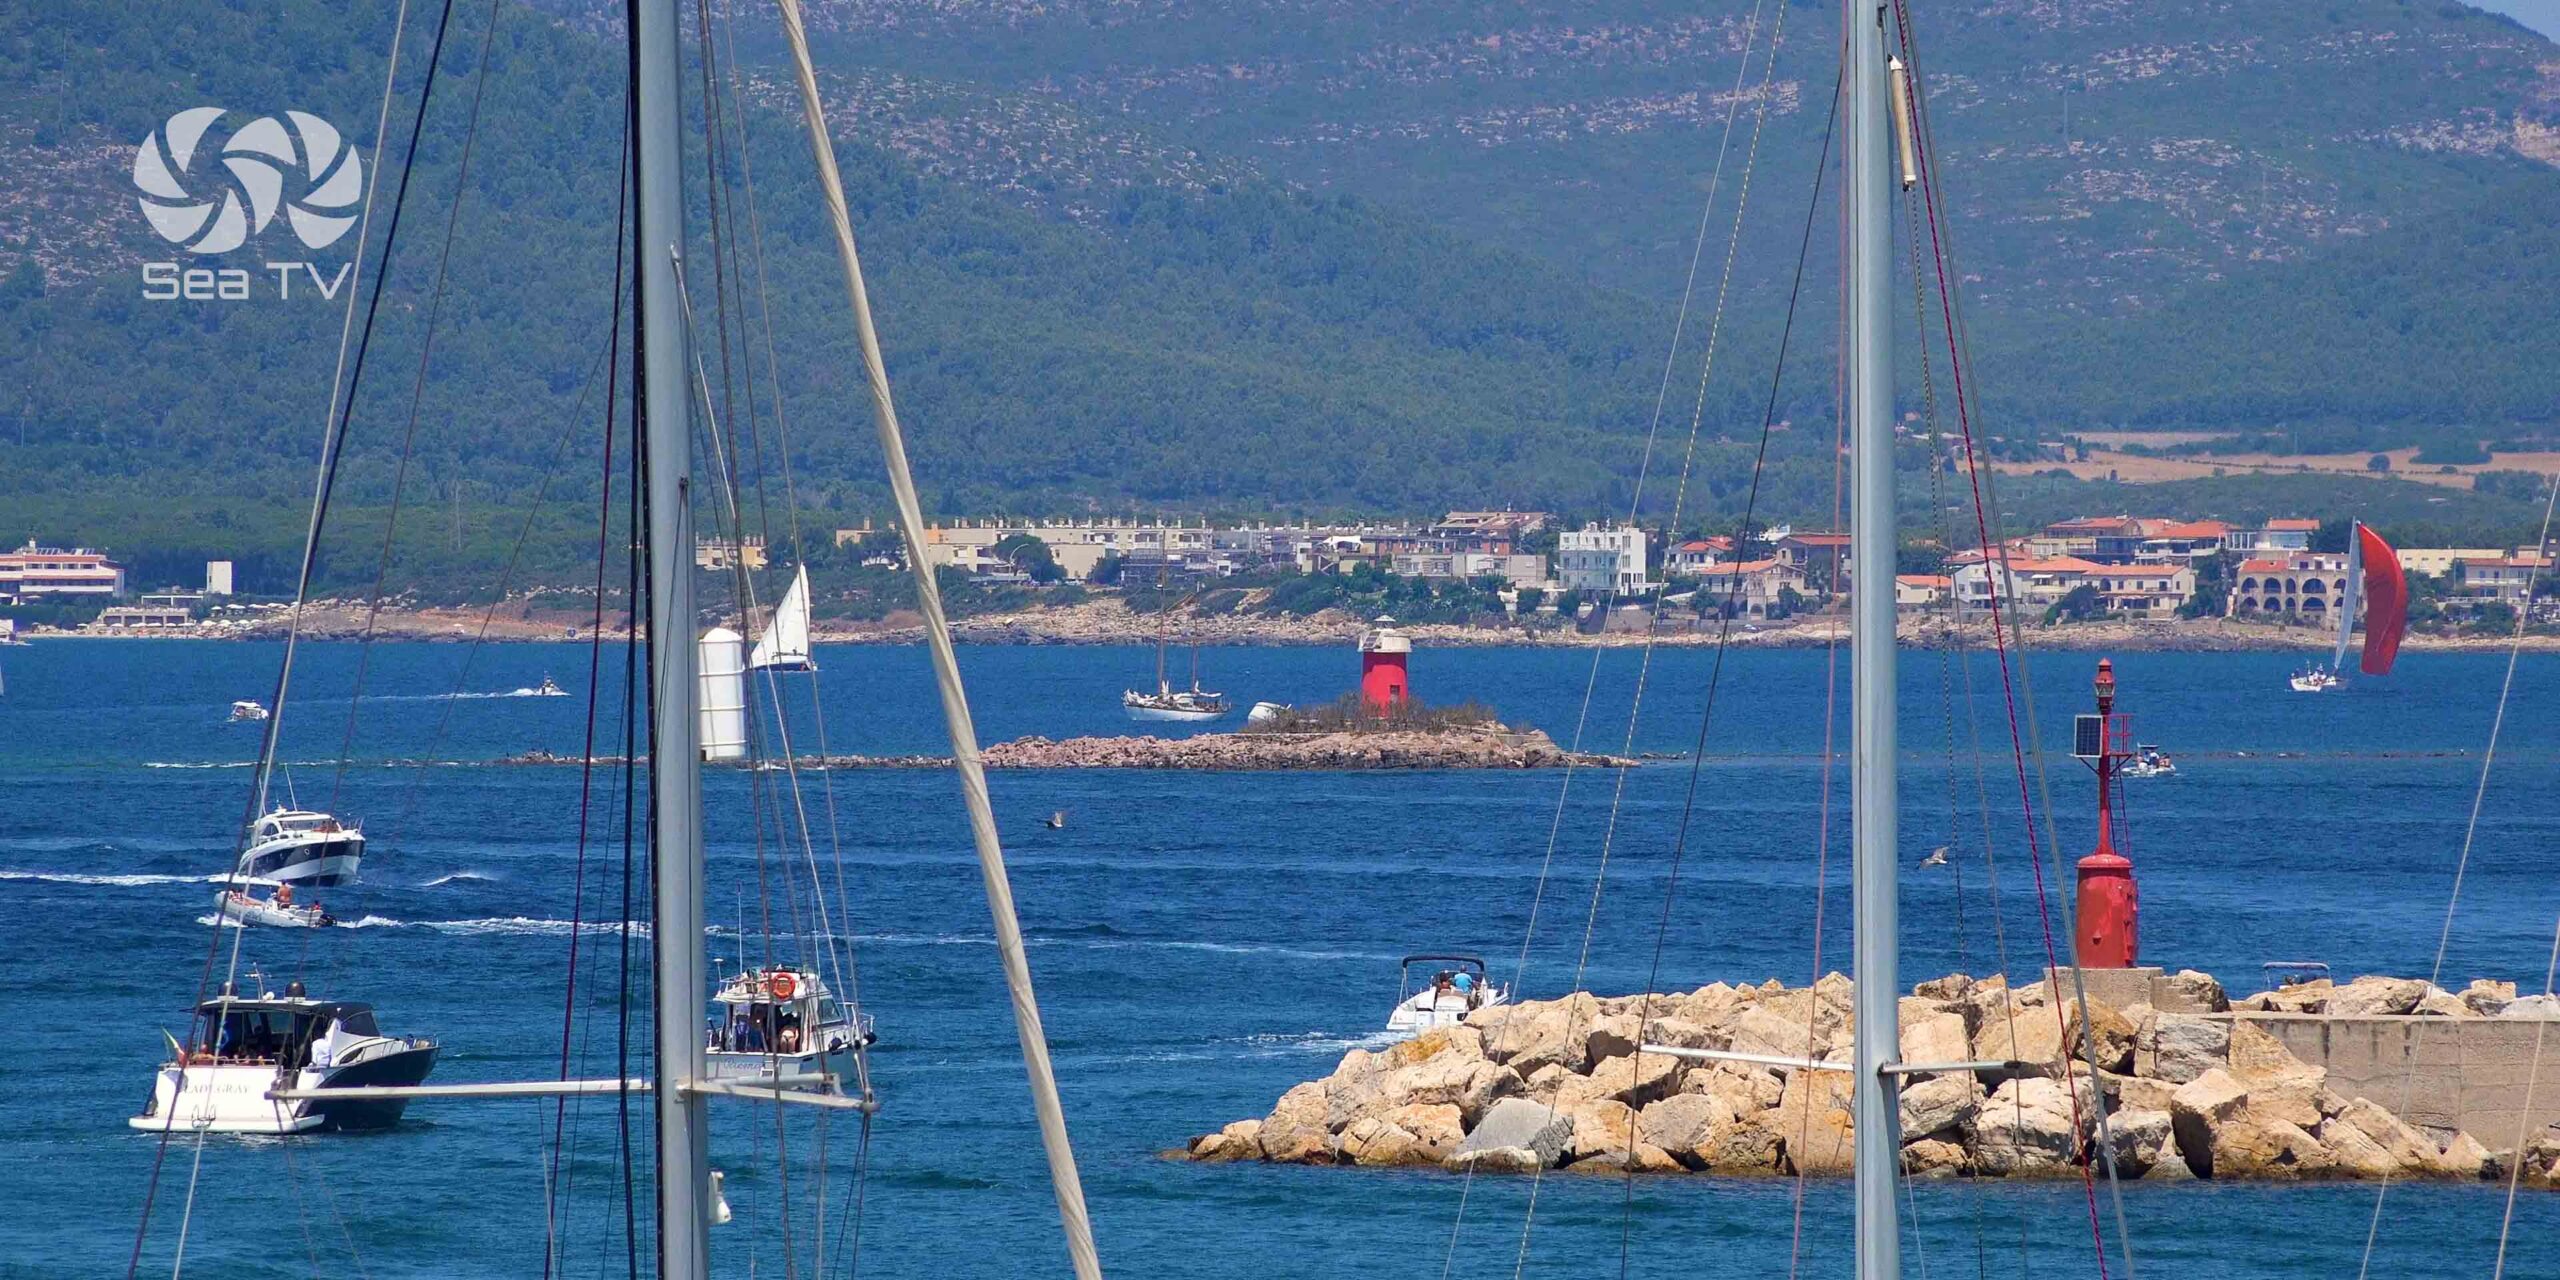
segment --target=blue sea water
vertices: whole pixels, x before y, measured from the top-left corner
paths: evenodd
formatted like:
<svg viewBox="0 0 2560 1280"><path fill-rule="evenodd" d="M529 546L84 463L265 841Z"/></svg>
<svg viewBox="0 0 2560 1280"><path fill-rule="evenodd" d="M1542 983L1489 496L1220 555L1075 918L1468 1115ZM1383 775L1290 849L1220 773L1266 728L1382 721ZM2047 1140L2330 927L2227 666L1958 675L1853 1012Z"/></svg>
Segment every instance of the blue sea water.
<svg viewBox="0 0 2560 1280"><path fill-rule="evenodd" d="M1848 968L1845 769L1831 778L1836 824L1823 862L1824 653L1739 652L1726 660L1675 888L1670 866L1692 767L1660 759L1632 772L1524 773L998 772L992 782L1104 1263L1121 1276L1446 1274L1847 1275L1846 1184L1811 1184L1800 1217L1788 1180L1495 1178L1170 1163L1158 1152L1270 1104L1380 1025L1405 951L1480 950L1532 993L1641 990L1657 958L1662 987L1813 976L1818 909L1822 968ZM0 1028L0 1276L97 1277L125 1268L160 1144L123 1127L217 944L203 918L242 810L258 730L221 719L231 699L268 696L279 650L267 644L55 641L0 653ZM600 772L584 878L579 870L580 769L481 763L526 749L580 751L586 700L501 696L550 676L583 693L583 645L398 645L356 646L307 646L283 740L294 796L362 819L372 840L363 883L324 895L347 929L243 937L242 966L378 1005L388 1028L443 1041L438 1080L530 1078L558 1071L573 921L619 919L618 780ZM2118 673L2140 736L2180 758L2180 777L2130 783L2120 842L2142 874L2145 958L2254 990L2262 961L2319 959L2348 972L2427 973L2435 956L2505 659L2417 652L2393 678L2314 698L2285 693L2286 655L2126 654ZM1065 1262L956 789L944 771L831 774L865 1008L880 1020L879 1093L858 1227L862 1273L951 1277L1063 1274ZM542 1276L550 1104L433 1102L385 1135L169 1144L140 1269L167 1272L184 1215L188 1269L221 1275ZM1902 661L1904 865L1949 844L1954 865L1904 875L1902 978L2042 967L2044 947L1996 672L1910 651ZM2445 948L2448 985L2484 975L2539 986L2560 901L2550 857L2560 820L2560 661L2525 659ZM1473 697L1588 748L1681 754L1697 736L1711 653L1656 653L1630 738L1640 656L1548 650L1421 652L1414 681L1434 701ZM2200 1185L2126 1187L2123 1205L2138 1273L2232 1278L2351 1274L2364 1252L2372 1187ZM1916 1185L1908 1202L1911 1274L2096 1274L2087 1203L2072 1183ZM723 1103L713 1149L738 1217L713 1237L721 1275L805 1274L817 1218L816 1121ZM963 651L983 737L1125 731L1115 699L1150 663L1137 649L1024 647ZM915 648L828 647L819 654L828 746L872 755L942 750L923 654ZM2383 1202L2373 1276L2488 1275L2504 1203L2497 1188L2410 1185ZM626 1275L610 1103L574 1107L560 1275ZM710 775L713 953L731 959L760 931L754 777ZM1242 699L1329 700L1354 676L1339 649L1211 649L1209 682ZM573 1069L613 1072L619 932L580 932ZM2040 738L2058 752L2087 696L2088 655L2033 657ZM856 1125L827 1128L827 1274L848 1274ZM2527 1193L2515 1214L2507 1274L2560 1269L2560 1197ZM2092 840L2086 772L2055 755L2049 780L2067 866ZM815 778L808 796L822 854L830 843ZM2127 1267L2105 1200L2110 1275Z"/></svg>

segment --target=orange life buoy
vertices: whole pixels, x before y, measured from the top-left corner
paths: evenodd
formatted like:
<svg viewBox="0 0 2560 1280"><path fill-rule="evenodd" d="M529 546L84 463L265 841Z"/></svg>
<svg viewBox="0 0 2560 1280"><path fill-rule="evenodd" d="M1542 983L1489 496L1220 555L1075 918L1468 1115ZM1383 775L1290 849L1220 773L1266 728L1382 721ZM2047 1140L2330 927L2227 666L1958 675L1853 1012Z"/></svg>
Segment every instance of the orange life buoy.
<svg viewBox="0 0 2560 1280"><path fill-rule="evenodd" d="M796 992L796 981L790 973L776 972L769 977L767 983L768 989L773 998L786 1000L793 997Z"/></svg>

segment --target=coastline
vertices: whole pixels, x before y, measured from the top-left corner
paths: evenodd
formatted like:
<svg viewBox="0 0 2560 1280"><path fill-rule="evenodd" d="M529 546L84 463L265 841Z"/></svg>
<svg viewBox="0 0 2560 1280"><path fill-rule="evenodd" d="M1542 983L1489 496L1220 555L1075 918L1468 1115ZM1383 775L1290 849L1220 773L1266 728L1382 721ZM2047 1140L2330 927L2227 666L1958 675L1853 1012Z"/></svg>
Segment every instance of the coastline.
<svg viewBox="0 0 2560 1280"><path fill-rule="evenodd" d="M514 600L493 608L386 606L371 614L360 605L324 600L305 611L302 638L327 641L374 637L410 641L579 641L588 639L593 613ZM2334 642L2325 631L2215 619L2184 621L2105 621L2021 626L2007 636L2010 646L2026 650L2138 652L2326 652ZM957 619L952 628L957 643L978 645L1150 645L1158 638L1159 622L1108 599ZM1176 620L1183 640L1211 646L1332 647L1352 645L1368 621L1339 610L1302 617L1197 613ZM1410 622L1400 628L1425 648L1495 647L1602 648L1642 647L1648 638L1641 629L1585 633L1569 626L1485 626ZM1824 615L1769 624L1738 624L1724 637L1713 624L1658 632L1651 642L1665 647L1713 647L1722 637L1737 648L1818 649L1847 641L1846 617ZM31 641L65 638L271 640L283 635L283 619L272 616L246 622L214 622L187 628L117 631L33 629L20 633ZM879 621L816 620L811 637L818 644L912 645L924 642L921 617L894 613ZM1900 646L1911 649L1989 649L1995 641L1988 623L1953 624L1938 616L1905 616L1897 630ZM2411 632L2401 647L2414 652L2502 651L2515 642L2511 635L2446 635ZM2560 652L2560 635L2525 635L2522 648L2536 652ZM619 619L608 619L608 643L622 635Z"/></svg>

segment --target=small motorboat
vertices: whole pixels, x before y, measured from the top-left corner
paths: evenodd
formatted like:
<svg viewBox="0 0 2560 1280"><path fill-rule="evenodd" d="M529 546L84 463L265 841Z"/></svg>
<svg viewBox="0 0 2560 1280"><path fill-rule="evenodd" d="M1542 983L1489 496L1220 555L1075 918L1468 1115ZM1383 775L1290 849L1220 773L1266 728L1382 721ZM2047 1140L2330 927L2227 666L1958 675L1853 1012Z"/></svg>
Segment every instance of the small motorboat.
<svg viewBox="0 0 2560 1280"><path fill-rule="evenodd" d="M236 878L333 887L351 882L358 872L366 841L358 827L321 812L279 808L260 818L252 828L249 847L242 855L235 870Z"/></svg>
<svg viewBox="0 0 2560 1280"><path fill-rule="evenodd" d="M279 1091L321 1091L359 1086L416 1086L426 1080L439 1048L433 1041L381 1035L370 1004L313 1000L296 981L280 996L270 992L251 999L226 993L197 1005L186 1041L169 1035L170 1058L159 1070L145 1111L127 1120L137 1130L269 1134L386 1128L397 1122L405 1108L406 1098L331 1099L272 1096Z"/></svg>
<svg viewBox="0 0 2560 1280"><path fill-rule="evenodd" d="M253 700L236 700L231 706L228 718L229 722L266 722L271 714L263 705Z"/></svg>
<svg viewBox="0 0 2560 1280"><path fill-rule="evenodd" d="M2289 684L2292 691L2304 693L2320 693L2343 687L2345 681L2327 668L2315 664L2297 671L2290 677Z"/></svg>
<svg viewBox="0 0 2560 1280"><path fill-rule="evenodd" d="M545 697L568 697L568 693L554 682L546 672L538 687L531 690L528 696Z"/></svg>
<svg viewBox="0 0 2560 1280"><path fill-rule="evenodd" d="M1400 962L1399 998L1386 1023L1387 1033L1406 1038L1435 1028L1462 1023L1474 1010L1503 1004L1508 994L1488 981L1484 960L1472 955L1426 953L1405 956ZM1416 981L1417 965L1434 966L1426 980Z"/></svg>
<svg viewBox="0 0 2560 1280"><path fill-rule="evenodd" d="M1285 704L1267 701L1258 701L1248 711L1245 722L1249 725L1257 725L1271 723L1293 708Z"/></svg>
<svg viewBox="0 0 2560 1280"><path fill-rule="evenodd" d="M705 1069L711 1078L834 1094L867 1095L868 1085L860 1053L876 1040L871 1018L845 1007L814 972L792 966L744 969L724 979L714 997L715 1015L706 1026Z"/></svg>
<svg viewBox="0 0 2560 1280"><path fill-rule="evenodd" d="M230 889L217 894L216 903L219 920L224 923L257 924L274 927L311 928L331 926L337 923L317 901L296 906L290 885L280 885L273 898L262 900L242 889Z"/></svg>
<svg viewBox="0 0 2560 1280"><path fill-rule="evenodd" d="M2174 776L2178 771L2173 761L2152 744L2143 744L2137 747L2134 757L2119 770L2125 777L2144 778Z"/></svg>

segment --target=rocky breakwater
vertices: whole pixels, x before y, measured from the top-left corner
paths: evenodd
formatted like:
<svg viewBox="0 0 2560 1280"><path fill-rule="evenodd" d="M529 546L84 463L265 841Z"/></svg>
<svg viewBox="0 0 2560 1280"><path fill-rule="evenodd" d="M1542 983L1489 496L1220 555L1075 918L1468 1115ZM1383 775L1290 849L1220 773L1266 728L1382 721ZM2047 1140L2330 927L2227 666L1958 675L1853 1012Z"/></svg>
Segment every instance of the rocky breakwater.
<svg viewBox="0 0 2560 1280"><path fill-rule="evenodd" d="M1613 757L1565 751L1541 731L1453 729L1386 730L1308 733L1219 733L1180 738L1134 737L1084 737L1053 741L1036 735L999 744L986 750L984 763L991 768L1128 768L1226 770L1484 769L1558 768L1568 765L1615 766L1633 763Z"/></svg>
<svg viewBox="0 0 2560 1280"><path fill-rule="evenodd" d="M1651 997L1571 997L1477 1010L1467 1021L1378 1051L1351 1050L1329 1076L1292 1087L1266 1117L1234 1122L1168 1155L1196 1161L1439 1167L1455 1171L1691 1171L1726 1175L1847 1174L1855 1149L1848 1073L1639 1053L1640 1043L1733 1051L1834 1064L1850 1060L1853 982L1834 973L1807 989L1717 985ZM2119 1177L2155 1179L2503 1178L2518 1158L2465 1134L2424 1132L2372 1101L2332 1090L2323 1068L2303 1062L2231 1007L2213 978L2190 971L2168 980L2192 1014L2091 1004L2085 1012L2048 982L2024 987L1958 975L1923 983L1899 1004L1903 1062L2005 1061L2010 1071L1905 1076L1900 1107L1903 1165L1914 1176L2069 1176L2110 1152ZM2560 1187L2560 1134L2546 1133L2523 1152L2527 1186Z"/></svg>

